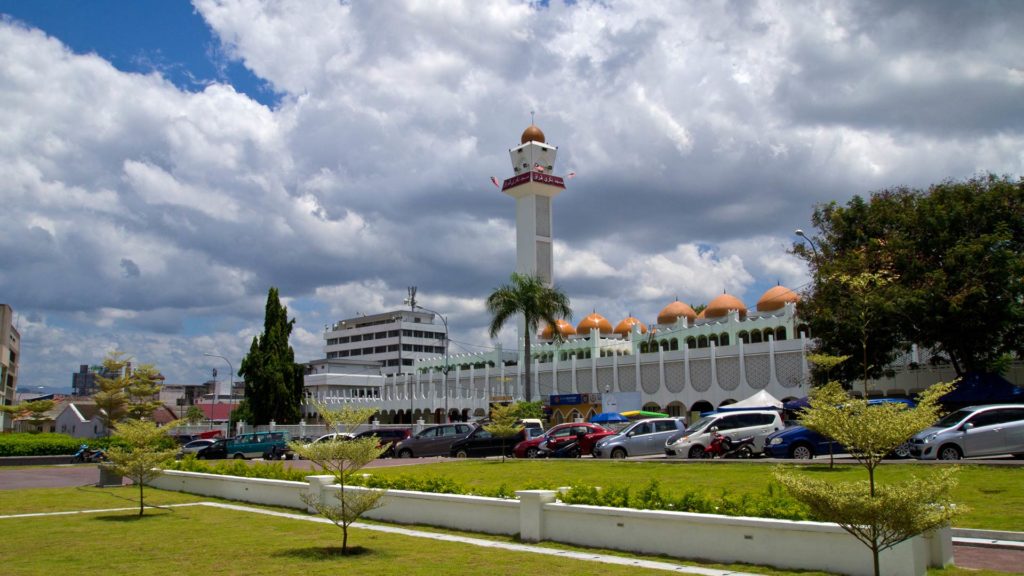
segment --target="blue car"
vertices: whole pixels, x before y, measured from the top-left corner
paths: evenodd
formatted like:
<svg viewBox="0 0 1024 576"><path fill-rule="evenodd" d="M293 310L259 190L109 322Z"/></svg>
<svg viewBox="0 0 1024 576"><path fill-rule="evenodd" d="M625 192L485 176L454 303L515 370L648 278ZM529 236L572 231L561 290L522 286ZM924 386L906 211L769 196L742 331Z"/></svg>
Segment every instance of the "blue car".
<svg viewBox="0 0 1024 576"><path fill-rule="evenodd" d="M798 425L783 429L768 436L765 442L765 450L771 457L776 458L811 459L816 456L845 453L847 448L823 435ZM883 398L870 400L869 405L894 402L906 404L910 408L915 407L915 403L909 400L900 398ZM892 456L899 458L906 458L910 456L909 442L895 449Z"/></svg>

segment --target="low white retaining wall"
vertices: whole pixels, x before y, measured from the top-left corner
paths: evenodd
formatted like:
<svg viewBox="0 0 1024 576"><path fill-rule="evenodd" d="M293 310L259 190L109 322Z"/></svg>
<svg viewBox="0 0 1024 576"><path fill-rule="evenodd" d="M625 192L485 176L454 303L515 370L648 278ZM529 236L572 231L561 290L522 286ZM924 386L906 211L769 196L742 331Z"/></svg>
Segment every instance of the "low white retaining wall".
<svg viewBox="0 0 1024 576"><path fill-rule="evenodd" d="M548 541L726 563L743 562L792 569L820 570L857 576L873 574L870 550L835 524L561 504L556 501L556 491L534 490L517 492L518 500L394 490L388 490L381 507L368 513L366 518L397 523L429 525L494 534L519 534L524 542ZM306 509L300 496L307 493L330 499L339 488L330 476L308 476L306 482L254 479L167 470L151 483L154 487L262 504ZM881 572L895 576L924 576L928 568L952 564L952 532L946 528L928 536L917 536L882 553ZM364 490L355 486L345 490Z"/></svg>

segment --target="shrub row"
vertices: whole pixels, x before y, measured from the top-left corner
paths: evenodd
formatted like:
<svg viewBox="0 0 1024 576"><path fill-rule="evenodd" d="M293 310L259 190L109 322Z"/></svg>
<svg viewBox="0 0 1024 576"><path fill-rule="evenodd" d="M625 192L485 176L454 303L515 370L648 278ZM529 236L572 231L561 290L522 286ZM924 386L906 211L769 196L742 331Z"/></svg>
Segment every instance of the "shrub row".
<svg viewBox="0 0 1024 576"><path fill-rule="evenodd" d="M763 493L735 495L725 490L717 496L695 491L687 491L680 494L665 494L657 481L652 481L646 486L636 490L626 486L601 487L579 484L571 486L560 498L563 503L572 504L702 513L798 520L810 519L809 509L790 497L778 484L770 483ZM503 498L515 498L515 490L556 489L552 484L541 481L515 487L504 484L495 489L472 489L444 476L425 478L402 475L391 477L381 477L369 474L355 474L349 484L373 488L418 491L434 493L461 494ZM303 482L312 472L287 468L280 462L250 464L235 460L214 463L196 460L191 455L170 465L169 469L256 478L263 478Z"/></svg>
<svg viewBox="0 0 1024 576"><path fill-rule="evenodd" d="M94 448L101 448L105 450L115 445L124 446L123 442L117 437L91 438L76 438L66 434L54 433L14 433L0 435L0 457L12 456L70 455L75 453L82 444L86 444ZM176 445L173 438L167 437L162 448L170 448Z"/></svg>

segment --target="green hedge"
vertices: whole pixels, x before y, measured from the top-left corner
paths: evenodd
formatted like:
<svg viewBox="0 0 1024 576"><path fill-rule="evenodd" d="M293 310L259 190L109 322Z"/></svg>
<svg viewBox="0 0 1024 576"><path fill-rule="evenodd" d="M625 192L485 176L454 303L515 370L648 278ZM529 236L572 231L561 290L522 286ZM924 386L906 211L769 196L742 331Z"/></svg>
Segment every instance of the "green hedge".
<svg viewBox="0 0 1024 576"><path fill-rule="evenodd" d="M617 485L605 488L580 484L573 486L559 498L565 503L587 505L716 514L730 516L745 516L797 520L811 520L809 510L774 483L769 484L763 493L734 495L725 490L718 496L695 491L665 494L656 480L639 489ZM366 474L356 474L349 484L374 488L419 491L424 492L473 495L514 499L516 490L556 489L550 482L532 481L512 488L505 484L496 489L471 489L447 477L422 478L403 475L387 478ZM281 462L248 464L243 461L235 460L213 463L197 460L191 455L170 465L168 469L247 477L305 482L305 477L317 472L287 468Z"/></svg>
<svg viewBox="0 0 1024 576"><path fill-rule="evenodd" d="M115 445L124 445L120 439L115 437L95 438L75 438L66 434L52 433L15 433L0 435L0 457L12 456L70 455L75 453L83 443L95 448L101 448L105 450ZM169 436L165 439L163 448L173 448L177 443Z"/></svg>

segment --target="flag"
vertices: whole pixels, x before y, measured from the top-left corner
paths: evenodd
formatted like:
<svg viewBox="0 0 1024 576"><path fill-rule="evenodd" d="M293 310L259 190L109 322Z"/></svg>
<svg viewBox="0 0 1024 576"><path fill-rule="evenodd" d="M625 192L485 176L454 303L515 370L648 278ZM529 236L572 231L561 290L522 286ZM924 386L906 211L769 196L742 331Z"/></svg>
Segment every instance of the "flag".
<svg viewBox="0 0 1024 576"><path fill-rule="evenodd" d="M544 167L539 164L535 164L534 169L535 171L543 173L545 171Z"/></svg>
<svg viewBox="0 0 1024 576"><path fill-rule="evenodd" d="M501 190L501 185L496 177L493 176L490 179L494 186Z"/></svg>
<svg viewBox="0 0 1024 576"><path fill-rule="evenodd" d="M575 177L576 175L577 174L573 171L567 172L566 179L571 179Z"/></svg>

